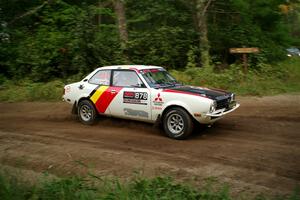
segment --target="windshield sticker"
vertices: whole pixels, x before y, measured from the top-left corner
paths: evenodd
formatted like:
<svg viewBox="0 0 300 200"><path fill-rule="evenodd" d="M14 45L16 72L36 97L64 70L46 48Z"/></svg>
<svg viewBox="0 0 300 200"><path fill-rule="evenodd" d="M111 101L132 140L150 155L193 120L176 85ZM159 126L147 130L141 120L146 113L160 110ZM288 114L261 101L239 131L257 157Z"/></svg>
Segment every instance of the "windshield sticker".
<svg viewBox="0 0 300 200"><path fill-rule="evenodd" d="M128 91L124 91L123 96L123 103L134 104L136 104L147 105L148 95L148 93L146 92L136 92Z"/></svg>
<svg viewBox="0 0 300 200"><path fill-rule="evenodd" d="M143 74L146 73L155 73L163 71L167 71L166 70L162 68L158 68L156 69L149 69L139 70L139 72Z"/></svg>
<svg viewBox="0 0 300 200"><path fill-rule="evenodd" d="M151 71L148 69L144 69L146 70L140 70L141 73L147 73Z"/></svg>
<svg viewBox="0 0 300 200"><path fill-rule="evenodd" d="M153 73L159 72L159 70L157 69L151 69L150 71Z"/></svg>
<svg viewBox="0 0 300 200"><path fill-rule="evenodd" d="M148 118L149 114L148 112L141 110L136 110L128 108L124 108L124 114L128 116L142 117L147 118Z"/></svg>

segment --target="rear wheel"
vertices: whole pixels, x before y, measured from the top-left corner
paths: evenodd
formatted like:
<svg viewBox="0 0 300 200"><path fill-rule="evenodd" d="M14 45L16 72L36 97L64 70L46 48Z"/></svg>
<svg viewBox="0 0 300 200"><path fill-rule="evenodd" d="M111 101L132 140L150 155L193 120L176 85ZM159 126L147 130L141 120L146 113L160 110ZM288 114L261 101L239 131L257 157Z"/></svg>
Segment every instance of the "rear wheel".
<svg viewBox="0 0 300 200"><path fill-rule="evenodd" d="M84 101L80 101L78 105L78 115L79 119L83 124L92 125L95 121L97 114L96 115L96 110L91 102L87 100L82 100Z"/></svg>
<svg viewBox="0 0 300 200"><path fill-rule="evenodd" d="M183 109L178 107L177 107L169 109L164 116L163 121L163 127L166 134L170 137L176 139L184 139L190 135L192 133L194 125L192 119L188 113Z"/></svg>

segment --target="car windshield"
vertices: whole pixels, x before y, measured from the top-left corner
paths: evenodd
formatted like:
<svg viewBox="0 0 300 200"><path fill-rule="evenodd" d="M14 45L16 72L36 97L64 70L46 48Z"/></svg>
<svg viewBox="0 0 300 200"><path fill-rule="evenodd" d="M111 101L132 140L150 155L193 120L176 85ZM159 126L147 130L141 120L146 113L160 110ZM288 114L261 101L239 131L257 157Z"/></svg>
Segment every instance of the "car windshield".
<svg viewBox="0 0 300 200"><path fill-rule="evenodd" d="M288 48L287 51L291 53L300 53L300 50L297 48Z"/></svg>
<svg viewBox="0 0 300 200"><path fill-rule="evenodd" d="M167 71L162 68L157 68L159 69L150 69L140 70L140 72L151 88L161 88L172 87L176 86L181 85L181 84L177 82L175 78L170 75Z"/></svg>

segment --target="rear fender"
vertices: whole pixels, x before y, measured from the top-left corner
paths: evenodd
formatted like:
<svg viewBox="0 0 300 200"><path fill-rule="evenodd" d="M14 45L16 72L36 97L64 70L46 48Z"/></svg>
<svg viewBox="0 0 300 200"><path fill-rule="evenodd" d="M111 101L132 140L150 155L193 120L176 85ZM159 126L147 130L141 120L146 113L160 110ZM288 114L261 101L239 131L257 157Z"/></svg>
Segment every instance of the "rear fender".
<svg viewBox="0 0 300 200"><path fill-rule="evenodd" d="M87 94L83 94L81 95L77 98L78 100L79 101L75 101L73 105L71 113L74 114L78 114L78 103L83 100L90 100L90 96Z"/></svg>

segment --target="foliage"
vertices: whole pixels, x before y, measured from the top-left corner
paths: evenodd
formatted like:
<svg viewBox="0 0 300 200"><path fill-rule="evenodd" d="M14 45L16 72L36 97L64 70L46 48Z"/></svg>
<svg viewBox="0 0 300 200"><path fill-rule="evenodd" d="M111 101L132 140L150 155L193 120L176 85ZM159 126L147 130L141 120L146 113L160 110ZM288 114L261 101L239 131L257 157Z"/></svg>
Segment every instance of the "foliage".
<svg viewBox="0 0 300 200"><path fill-rule="evenodd" d="M196 42L197 34L193 26L193 16L186 4L181 1L176 0L174 1L157 1L147 0L137 3L133 0L129 0L126 5L130 8L128 11L128 20L130 39L128 46L128 52L133 63L167 66L167 68L178 68L186 65L187 56L190 46Z"/></svg>
<svg viewBox="0 0 300 200"><path fill-rule="evenodd" d="M46 81L58 77L64 78L70 75L78 73L86 73L90 71L98 65L104 65L112 62L110 56L118 57L116 49L118 49L118 43L114 26L102 27L102 31L98 32L97 27L89 20L97 10L92 6L83 9L75 6L71 6L61 1L55 5L49 6L41 14L43 17L34 34L21 42L17 50L18 54L13 72L20 77L24 72L30 74L30 78L35 81ZM99 52L103 52L101 57L97 56ZM108 33L112 37L106 37Z"/></svg>
<svg viewBox="0 0 300 200"><path fill-rule="evenodd" d="M220 56L215 60L223 62L234 61L239 58L238 55L230 55L228 49L234 47L260 47L261 52L258 54L251 55L253 65L263 62L274 62L285 58L285 48L291 44L291 38L288 33L287 24L284 19L285 16L279 12L278 6L285 3L285 1L275 0L264 1L258 0L244 1L246 0L233 0L228 3L224 3L223 1L216 3L212 9L217 10L223 10L226 12L217 12L210 16L211 27L209 26L210 31L209 38L211 45L215 47L212 49L213 53Z"/></svg>
<svg viewBox="0 0 300 200"><path fill-rule="evenodd" d="M292 92L300 92L300 67L300 58L292 58L280 63L271 65L269 64L262 64L258 65L254 68L250 68L247 74L244 74L243 70L241 65L232 64L228 69L223 70L212 73L211 72L201 68L189 67L183 71L173 70L172 73L175 77L177 79L181 82L188 84L200 86L213 87L233 91L241 95L272 95L281 93Z"/></svg>
<svg viewBox="0 0 300 200"><path fill-rule="evenodd" d="M176 70L171 70L171 73L182 83L198 86L203 86L219 88L229 90L240 95L271 95L290 92L300 92L300 59L296 58L292 58L280 63L271 65L269 64L260 64L255 68L251 68L245 76L242 70L242 66L234 64L227 69L219 71L213 73L205 68L198 68L193 66L189 67L182 71ZM45 83L41 82L34 82L27 79L16 81L9 80L3 76L0 76L0 101L5 102L34 101L60 101L61 99L64 84L75 82L81 80L84 76L84 74L77 74L64 79L56 80Z"/></svg>
<svg viewBox="0 0 300 200"><path fill-rule="evenodd" d="M190 2L179 0L169 0L157 1L147 0L137 3L133 0L126 0L126 14L129 40L125 47L120 44L116 16L113 5L112 0L86 0L82 1L58 0L37 1L15 0L2 0L0 4L0 59L1 75L10 79L28 78L35 82L45 82L59 78L67 78L78 73L84 74L99 66L119 64L142 64L161 65L171 69L183 70L184 66L199 66L201 45L195 19L195 10ZM228 54L228 49L232 47L251 46L260 47L261 53L250 56L250 66L256 66L262 63L271 63L285 58L285 47L300 45L298 25L300 9L299 2L295 0L287 2L283 0L262 1L258 0L221 0L212 2L207 11L208 38L210 43L210 52L214 63L219 67L226 68L227 64L239 63L239 56Z"/></svg>
<svg viewBox="0 0 300 200"><path fill-rule="evenodd" d="M182 200L186 199L191 200L195 199L210 200L228 200L233 199L229 193L229 188L225 186L218 189L214 186L215 182L209 181L200 189L181 183L176 183L171 177L159 177L151 178L137 177L128 181L122 182L117 178L112 179L104 178L93 175L90 177L79 177L75 176L57 179L43 179L35 184L29 184L19 178L18 179L10 174L1 172L0 175L0 199L4 200L17 199L15 200L36 199L58 200L62 199L66 200L81 199L103 199L107 200L134 199L178 199ZM295 190L291 195L277 197L276 199L298 200L300 196L299 191ZM259 196L254 199L269 199L260 194Z"/></svg>
<svg viewBox="0 0 300 200"><path fill-rule="evenodd" d="M61 100L63 89L64 84L60 81L59 80L53 81L47 83L37 82L33 82L28 80L18 81L20 82L14 81L5 80L3 84L1 85L0 90L0 101L10 102L25 101L56 101Z"/></svg>

